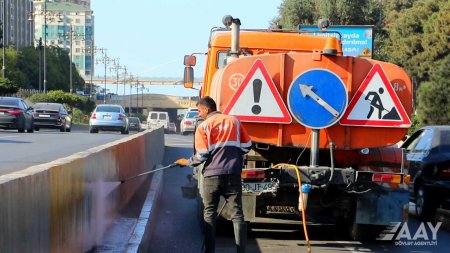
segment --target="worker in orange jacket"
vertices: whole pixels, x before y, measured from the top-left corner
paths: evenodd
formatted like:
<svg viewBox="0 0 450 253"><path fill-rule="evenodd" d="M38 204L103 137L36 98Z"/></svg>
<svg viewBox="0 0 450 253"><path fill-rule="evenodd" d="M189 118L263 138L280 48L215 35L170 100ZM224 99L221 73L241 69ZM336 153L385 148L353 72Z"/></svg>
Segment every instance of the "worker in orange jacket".
<svg viewBox="0 0 450 253"><path fill-rule="evenodd" d="M207 96L200 99L197 104L199 115L204 121L198 126L195 135L195 147L196 153L188 159L182 158L176 161L177 164L183 166L197 166L204 163L203 169L201 172L203 176L203 183L201 189L200 188L204 206L205 244L205 252L214 252L215 248L215 227L218 207L221 195L225 198L227 204L232 211L232 216L237 252L245 252L245 248L247 233L247 225L244 219L242 208L242 199L241 176L243 161L243 155L249 151L252 145L250 137L237 118L233 116L222 114L217 111L216 104L212 98Z"/></svg>

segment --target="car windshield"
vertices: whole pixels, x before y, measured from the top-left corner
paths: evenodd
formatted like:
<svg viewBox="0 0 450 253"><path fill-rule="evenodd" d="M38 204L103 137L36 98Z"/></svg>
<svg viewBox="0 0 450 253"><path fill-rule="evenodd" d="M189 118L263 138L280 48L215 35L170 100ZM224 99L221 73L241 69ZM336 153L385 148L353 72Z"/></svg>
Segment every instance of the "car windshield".
<svg viewBox="0 0 450 253"><path fill-rule="evenodd" d="M198 112L196 111L190 111L192 112L188 112L186 116L186 118L196 118L198 116Z"/></svg>
<svg viewBox="0 0 450 253"><path fill-rule="evenodd" d="M19 100L15 99L7 99L3 98L5 99L0 99L0 105L11 106L17 107L19 104Z"/></svg>
<svg viewBox="0 0 450 253"><path fill-rule="evenodd" d="M107 112L120 113L120 107L116 106L98 106L96 110L96 112Z"/></svg>
<svg viewBox="0 0 450 253"><path fill-rule="evenodd" d="M446 131L441 131L441 134L440 139L441 137L440 144L441 144L440 147L441 151L445 153L450 153L450 130Z"/></svg>
<svg viewBox="0 0 450 253"><path fill-rule="evenodd" d="M160 120L166 120L166 114L160 114Z"/></svg>
<svg viewBox="0 0 450 253"><path fill-rule="evenodd" d="M153 113L150 115L150 119L154 119L153 120L157 119L158 115L157 113Z"/></svg>
<svg viewBox="0 0 450 253"><path fill-rule="evenodd" d="M38 103L33 106L36 110L42 110L55 111L59 111L59 110L61 106L60 104L48 104L42 103Z"/></svg>

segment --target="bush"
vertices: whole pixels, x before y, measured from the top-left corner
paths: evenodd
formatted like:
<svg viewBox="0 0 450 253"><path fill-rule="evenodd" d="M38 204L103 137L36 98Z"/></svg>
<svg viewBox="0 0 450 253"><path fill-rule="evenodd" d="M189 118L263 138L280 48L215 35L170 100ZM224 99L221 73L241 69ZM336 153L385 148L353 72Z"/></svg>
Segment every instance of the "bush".
<svg viewBox="0 0 450 253"><path fill-rule="evenodd" d="M13 82L6 78L0 77L0 95L8 95L16 93L19 89L19 87L13 83Z"/></svg>

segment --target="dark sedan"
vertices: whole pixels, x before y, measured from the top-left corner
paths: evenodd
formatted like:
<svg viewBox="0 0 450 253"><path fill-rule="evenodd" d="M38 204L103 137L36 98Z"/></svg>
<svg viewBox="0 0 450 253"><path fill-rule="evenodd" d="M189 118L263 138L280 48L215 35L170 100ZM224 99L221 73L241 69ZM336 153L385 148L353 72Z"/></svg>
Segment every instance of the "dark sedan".
<svg viewBox="0 0 450 253"><path fill-rule="evenodd" d="M129 130L132 131L138 131L138 132L142 131L141 126L141 122L139 118L137 117L130 117L128 118L129 120Z"/></svg>
<svg viewBox="0 0 450 253"><path fill-rule="evenodd" d="M45 128L58 129L62 132L71 132L71 117L69 113L63 105L59 103L36 103L33 107L34 128L37 132L40 128Z"/></svg>
<svg viewBox="0 0 450 253"><path fill-rule="evenodd" d="M32 108L28 106L24 100L20 98L10 97L0 97L0 129L16 129L21 133L27 130L27 132L32 133L33 131L33 127Z"/></svg>
<svg viewBox="0 0 450 253"><path fill-rule="evenodd" d="M406 149L407 154L407 158L409 162L409 172L411 176L410 192L411 201L416 203L416 213L418 217L424 221L428 221L432 220L438 207L450 209L450 126L427 126L418 130L403 143L401 147Z"/></svg>

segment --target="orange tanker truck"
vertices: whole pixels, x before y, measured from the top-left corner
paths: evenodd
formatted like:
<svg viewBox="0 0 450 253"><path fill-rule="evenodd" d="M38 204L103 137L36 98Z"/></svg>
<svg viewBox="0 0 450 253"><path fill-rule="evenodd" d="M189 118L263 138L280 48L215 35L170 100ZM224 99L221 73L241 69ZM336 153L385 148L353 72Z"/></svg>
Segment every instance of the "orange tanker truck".
<svg viewBox="0 0 450 253"><path fill-rule="evenodd" d="M251 151L245 156L242 175L243 205L246 220L251 222L260 220L299 217L305 223L324 223L347 224L352 238L356 240L374 239L384 227L393 223L406 221L408 209L408 165L402 150L395 146L405 135L411 123L410 118L412 111L412 86L409 78L403 69L391 63L343 55L339 36L316 36L307 31L274 29L260 30L241 30L239 20L226 15L223 20L225 28L212 28L206 56L206 68L200 95L214 98L220 111L238 117L251 137L254 145ZM185 87L192 87L194 76L195 55L185 56ZM225 204L219 214L225 219L229 217ZM325 28L319 33L333 33Z"/></svg>

